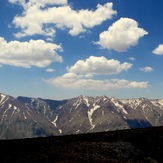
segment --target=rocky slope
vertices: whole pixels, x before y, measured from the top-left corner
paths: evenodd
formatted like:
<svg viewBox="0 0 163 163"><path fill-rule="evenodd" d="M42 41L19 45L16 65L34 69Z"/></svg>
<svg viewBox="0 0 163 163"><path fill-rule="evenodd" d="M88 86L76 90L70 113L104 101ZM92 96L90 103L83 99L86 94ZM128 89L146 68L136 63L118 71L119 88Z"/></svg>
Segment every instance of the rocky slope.
<svg viewBox="0 0 163 163"><path fill-rule="evenodd" d="M13 97L2 94L0 96L0 138L3 139L8 139L23 138L39 136L43 136L59 134L58 130L57 130L51 122L46 117L41 114L40 114L31 107L25 105L17 99Z"/></svg>
<svg viewBox="0 0 163 163"><path fill-rule="evenodd" d="M2 149L0 153L1 162L24 162L22 163L30 162L34 163L43 162L48 162L63 163L67 162L73 163L80 162L107 163L163 163L163 127L151 127L153 128L137 129L133 129L113 131L103 132L98 133L80 134L61 136L50 137L42 138L38 138L15 140L0 140L0 145Z"/></svg>

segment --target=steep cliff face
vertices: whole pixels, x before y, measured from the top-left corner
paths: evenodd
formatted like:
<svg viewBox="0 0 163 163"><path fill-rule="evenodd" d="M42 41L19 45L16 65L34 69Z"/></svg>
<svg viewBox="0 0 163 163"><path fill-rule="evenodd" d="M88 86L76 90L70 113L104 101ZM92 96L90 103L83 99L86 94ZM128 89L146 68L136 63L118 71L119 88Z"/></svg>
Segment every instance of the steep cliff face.
<svg viewBox="0 0 163 163"><path fill-rule="evenodd" d="M144 98L134 99L120 100L113 97L101 96L97 97L81 96L71 99L60 101L37 98L20 97L16 98L2 94L0 94L0 138L20 138L42 136L54 135L67 134L72 134L94 132L132 128L141 128L155 126L163 126L163 100L151 100Z"/></svg>

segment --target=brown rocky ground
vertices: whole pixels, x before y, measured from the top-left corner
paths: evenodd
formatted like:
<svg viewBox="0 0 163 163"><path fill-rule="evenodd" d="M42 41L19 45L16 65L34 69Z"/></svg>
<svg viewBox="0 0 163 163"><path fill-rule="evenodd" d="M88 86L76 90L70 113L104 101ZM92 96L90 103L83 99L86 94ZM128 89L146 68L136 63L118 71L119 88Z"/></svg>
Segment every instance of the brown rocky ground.
<svg viewBox="0 0 163 163"><path fill-rule="evenodd" d="M28 162L34 163L41 162L64 163L89 162L96 163L100 162L107 163L157 163L155 162L163 163L163 127L154 127L152 128L136 129L126 130L112 131L106 132L85 134L75 135L61 136L41 138L37 138L16 140L0 140L0 146L1 150L0 155L0 162L19 162L23 163Z"/></svg>

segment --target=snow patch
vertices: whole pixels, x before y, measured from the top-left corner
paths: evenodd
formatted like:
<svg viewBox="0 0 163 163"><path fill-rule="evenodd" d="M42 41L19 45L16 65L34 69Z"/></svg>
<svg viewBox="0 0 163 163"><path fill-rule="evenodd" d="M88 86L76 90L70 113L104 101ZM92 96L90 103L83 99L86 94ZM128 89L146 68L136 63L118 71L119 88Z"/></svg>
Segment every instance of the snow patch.
<svg viewBox="0 0 163 163"><path fill-rule="evenodd" d="M124 116L123 117L124 119L128 119Z"/></svg>
<svg viewBox="0 0 163 163"><path fill-rule="evenodd" d="M5 114L12 106L10 103L9 106L4 112L2 116L1 122L2 121L6 120L7 116L7 114Z"/></svg>
<svg viewBox="0 0 163 163"><path fill-rule="evenodd" d="M56 121L58 120L58 114L53 122L52 122L55 127L57 127Z"/></svg>
<svg viewBox="0 0 163 163"><path fill-rule="evenodd" d="M73 116L69 121L70 122L73 120Z"/></svg>
<svg viewBox="0 0 163 163"><path fill-rule="evenodd" d="M161 100L151 100L151 103L154 105L158 107L163 107L163 99L159 99Z"/></svg>
<svg viewBox="0 0 163 163"><path fill-rule="evenodd" d="M88 111L88 116L90 123L91 127L92 126L90 130L92 130L95 126L94 124L93 126L92 120L92 116L94 112L95 111L99 108L101 107L98 105L93 104L95 105L93 105L94 107Z"/></svg>
<svg viewBox="0 0 163 163"><path fill-rule="evenodd" d="M20 110L19 107L17 111L19 114Z"/></svg>
<svg viewBox="0 0 163 163"><path fill-rule="evenodd" d="M123 113L128 114L128 113L124 108L122 105L120 105L118 101L114 98L110 98L110 99L115 106L119 109L122 110ZM119 112L119 111L118 110L118 112Z"/></svg>
<svg viewBox="0 0 163 163"><path fill-rule="evenodd" d="M88 108L90 106L88 98L89 97L83 96L83 100L84 100Z"/></svg>
<svg viewBox="0 0 163 163"><path fill-rule="evenodd" d="M59 109L62 109L62 106L59 106Z"/></svg>
<svg viewBox="0 0 163 163"><path fill-rule="evenodd" d="M5 102L10 98L4 95L1 95L1 99L0 103L1 105L5 103ZM5 98L6 98L6 99L5 100Z"/></svg>
<svg viewBox="0 0 163 163"><path fill-rule="evenodd" d="M72 105L75 106L75 111L81 103L81 98L80 98Z"/></svg>
<svg viewBox="0 0 163 163"><path fill-rule="evenodd" d="M60 134L62 134L62 130L60 129L58 130Z"/></svg>
<svg viewBox="0 0 163 163"><path fill-rule="evenodd" d="M28 115L31 116L29 112L27 110Z"/></svg>
<svg viewBox="0 0 163 163"><path fill-rule="evenodd" d="M69 113L71 113L72 112L72 108L71 107Z"/></svg>
<svg viewBox="0 0 163 163"><path fill-rule="evenodd" d="M24 112L23 111L24 119L27 119L27 117L26 117Z"/></svg>
<svg viewBox="0 0 163 163"><path fill-rule="evenodd" d="M18 108L15 106L14 105L14 109L11 115L11 118L13 116L15 112Z"/></svg>
<svg viewBox="0 0 163 163"><path fill-rule="evenodd" d="M143 104L142 106L142 110L144 110L147 105L148 104Z"/></svg>
<svg viewBox="0 0 163 163"><path fill-rule="evenodd" d="M31 99L31 105L34 106L33 104L35 100L36 99Z"/></svg>
<svg viewBox="0 0 163 163"><path fill-rule="evenodd" d="M128 105L134 109L136 109L142 102L142 100L138 99L129 99L125 100L119 100L122 102L127 105Z"/></svg>
<svg viewBox="0 0 163 163"><path fill-rule="evenodd" d="M37 121L33 119L33 121L37 123Z"/></svg>
<svg viewBox="0 0 163 163"><path fill-rule="evenodd" d="M6 95L2 94L1 95L0 103L5 99Z"/></svg>
<svg viewBox="0 0 163 163"><path fill-rule="evenodd" d="M149 121L148 117L146 116L145 109L144 110L145 106L145 105L143 105L144 107L142 108L143 114L148 121Z"/></svg>
<svg viewBox="0 0 163 163"><path fill-rule="evenodd" d="M105 97L103 100L105 102L109 99Z"/></svg>
<svg viewBox="0 0 163 163"><path fill-rule="evenodd" d="M46 106L44 106L44 115L46 115Z"/></svg>
<svg viewBox="0 0 163 163"><path fill-rule="evenodd" d="M159 100L158 99L158 103L163 107L163 99Z"/></svg>

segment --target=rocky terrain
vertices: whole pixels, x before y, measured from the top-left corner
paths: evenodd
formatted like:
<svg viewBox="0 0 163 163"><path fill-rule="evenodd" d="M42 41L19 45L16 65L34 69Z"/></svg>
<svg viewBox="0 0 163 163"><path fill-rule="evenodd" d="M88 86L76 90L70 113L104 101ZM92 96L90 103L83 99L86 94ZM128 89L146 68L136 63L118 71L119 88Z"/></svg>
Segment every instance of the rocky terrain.
<svg viewBox="0 0 163 163"><path fill-rule="evenodd" d="M44 137L49 136L64 135L97 132L135 128L142 128L156 126L163 126L163 100L159 99L153 100L145 98L131 99L117 99L113 97L102 96L94 97L85 96L81 95L81 96L70 99L58 101L57 100L43 99L39 98L19 97L15 98L4 94L0 94L0 139L13 139L28 138L44 136Z"/></svg>
<svg viewBox="0 0 163 163"><path fill-rule="evenodd" d="M0 140L1 151L0 154L1 162L22 162L24 163L28 162L36 163L43 162L68 163L85 162L100 163L98 162L115 163L163 163L163 127L150 127L152 128L136 129L131 129L105 132L84 134L79 134L63 136L48 137L14 140Z"/></svg>

